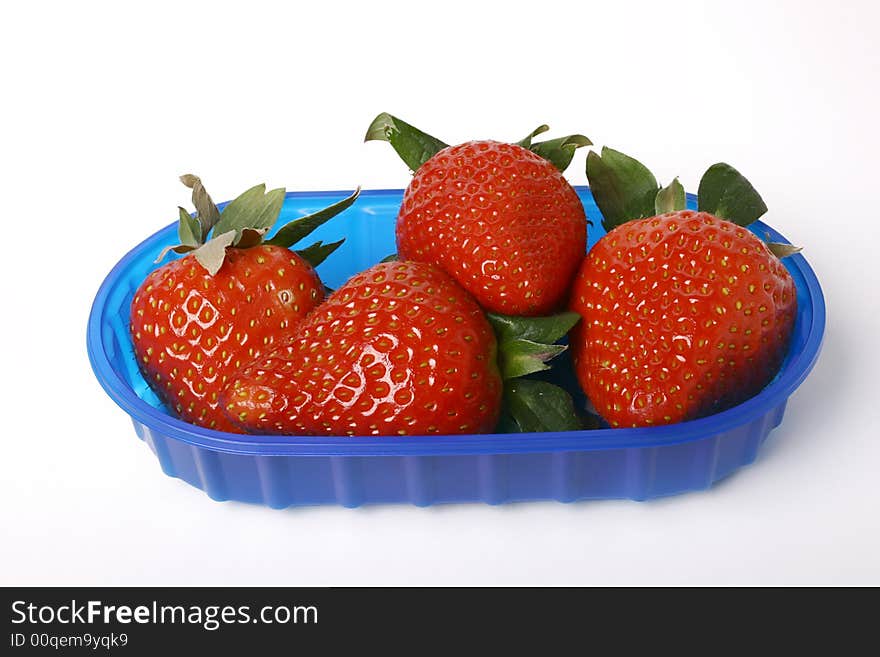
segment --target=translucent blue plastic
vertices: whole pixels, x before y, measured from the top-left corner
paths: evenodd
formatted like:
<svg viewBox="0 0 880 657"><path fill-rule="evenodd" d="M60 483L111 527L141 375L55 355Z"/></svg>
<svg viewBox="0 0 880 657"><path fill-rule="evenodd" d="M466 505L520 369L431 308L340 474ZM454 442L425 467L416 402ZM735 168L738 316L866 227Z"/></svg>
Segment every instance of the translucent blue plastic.
<svg viewBox="0 0 880 657"><path fill-rule="evenodd" d="M213 499L260 503L275 507L335 503L350 507L368 503L407 502L423 506L437 503L482 501L493 505L510 501L553 499L565 502L591 498L628 498L640 500L705 488L754 459L769 432L781 422L787 399L809 373L819 355L825 324L824 300L817 279L802 254L784 259L797 285L798 314L790 351L777 378L757 396L725 412L691 422L640 429L605 429L556 433L368 438L239 436L199 428L171 417L139 375L128 330L129 307L134 291L153 268L156 255L176 238L176 225L170 225L135 247L110 272L96 296L88 323L87 348L94 372L107 393L132 418L137 435L149 445L166 474L180 478L205 491ZM319 229L313 238L328 241L346 237L346 243L318 269L323 280L333 288L395 250L394 225L403 190L367 190L349 211ZM288 193L279 224L314 211L348 195L343 192ZM600 214L587 188L577 188L592 224L589 231L591 246L603 234ZM775 242L785 239L759 221L751 229L763 237L767 232Z"/></svg>

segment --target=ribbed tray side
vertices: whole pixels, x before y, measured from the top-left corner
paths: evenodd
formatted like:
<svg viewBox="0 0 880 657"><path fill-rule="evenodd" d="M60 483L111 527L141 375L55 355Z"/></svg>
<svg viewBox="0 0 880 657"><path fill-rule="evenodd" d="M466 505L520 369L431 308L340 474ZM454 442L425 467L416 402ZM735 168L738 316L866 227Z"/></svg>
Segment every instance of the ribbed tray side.
<svg viewBox="0 0 880 657"><path fill-rule="evenodd" d="M177 477L206 492L213 499L265 504L273 508L333 503L348 507L380 503L407 503L419 506L457 502L482 502L493 505L513 501L552 500L567 502L588 499L623 499L644 500L707 488L754 459L770 431L781 422L785 403L755 420L715 436L675 444L640 448L504 454L392 456L256 456L225 453L179 442L135 422L136 433L150 446L166 475Z"/></svg>

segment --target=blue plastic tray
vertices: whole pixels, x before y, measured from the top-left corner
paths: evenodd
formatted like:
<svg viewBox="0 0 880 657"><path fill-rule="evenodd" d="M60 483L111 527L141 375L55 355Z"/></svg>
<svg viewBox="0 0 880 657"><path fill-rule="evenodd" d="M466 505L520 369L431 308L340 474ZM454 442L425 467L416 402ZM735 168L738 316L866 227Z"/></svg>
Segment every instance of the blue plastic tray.
<svg viewBox="0 0 880 657"><path fill-rule="evenodd" d="M284 508L292 505L339 504L350 507L368 503L407 502L422 506L438 503L483 501L492 505L510 501L553 499L565 502L590 498L629 498L640 500L705 488L754 459L769 432L781 422L787 399L812 369L820 350L826 320L822 291L812 270L801 254L784 260L797 285L798 314L790 352L777 378L757 396L736 407L710 417L674 425L637 429L605 429L559 433L365 438L241 436L202 429L170 416L139 374L128 330L130 300L162 247L175 242L176 224L172 224L135 247L111 271L97 293L89 320L86 345L94 372L107 393L133 420L136 433L154 452L164 472L202 489L214 500L237 500ZM332 240L347 237L345 245L318 269L323 280L333 288L395 250L394 225L403 190L365 190L354 207L316 232L315 239ZM344 192L288 193L278 225L345 197ZM590 246L603 235L598 210L587 188L576 188L593 223L589 231ZM759 221L752 228L762 237L767 231L776 242L785 238Z"/></svg>

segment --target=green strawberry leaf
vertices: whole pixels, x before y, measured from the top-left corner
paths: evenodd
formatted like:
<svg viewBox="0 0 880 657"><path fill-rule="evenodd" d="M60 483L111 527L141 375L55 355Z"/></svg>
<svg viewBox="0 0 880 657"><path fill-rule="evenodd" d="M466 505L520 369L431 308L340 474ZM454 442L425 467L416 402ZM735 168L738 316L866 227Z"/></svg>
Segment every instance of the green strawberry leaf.
<svg viewBox="0 0 880 657"><path fill-rule="evenodd" d="M505 380L524 376L533 373L550 369L546 362L557 356L568 348L564 345L543 344L521 339L505 341L498 349L498 366L502 376Z"/></svg>
<svg viewBox="0 0 880 657"><path fill-rule="evenodd" d="M513 433L521 433L521 429L507 409L502 409L498 424L496 426L494 433L510 434Z"/></svg>
<svg viewBox="0 0 880 657"><path fill-rule="evenodd" d="M259 229L268 229L275 223L280 213L285 197L285 190L281 188L265 192L265 184L259 184L247 190L226 205L215 227L214 234L218 235L232 230L240 231L246 228Z"/></svg>
<svg viewBox="0 0 880 657"><path fill-rule="evenodd" d="M294 220L280 228L276 234L270 239L266 240L266 244L281 246L288 248L300 241L320 226L352 205L357 199L360 193L360 187L357 187L350 196L310 215Z"/></svg>
<svg viewBox="0 0 880 657"><path fill-rule="evenodd" d="M795 254L801 252L804 248L794 246L790 244L773 242L767 242L766 245L771 252L778 258L781 259Z"/></svg>
<svg viewBox="0 0 880 657"><path fill-rule="evenodd" d="M218 272L224 261L227 247L231 246L237 235L236 230L231 230L214 237L198 248L193 251L193 255L200 264L213 276Z"/></svg>
<svg viewBox="0 0 880 657"><path fill-rule="evenodd" d="M566 312L546 317L518 317L487 313L487 317L495 332L498 345L498 364L503 379L510 379L549 369L546 362L556 357L567 348L563 345L553 344L569 332L581 317L577 313Z"/></svg>
<svg viewBox="0 0 880 657"><path fill-rule="evenodd" d="M503 315L492 313L487 313L487 317L496 333L499 343L511 340L521 339L541 343L552 344L567 334L572 327L580 320L580 315L573 312L565 312L554 315L543 317L520 317Z"/></svg>
<svg viewBox="0 0 880 657"><path fill-rule="evenodd" d="M603 216L603 225L607 232L629 220L653 216L655 213L655 199L660 188L653 174L640 162L620 152L603 146L601 155L592 150L587 156L586 171L593 197Z"/></svg>
<svg viewBox="0 0 880 657"><path fill-rule="evenodd" d="M179 212L178 235L180 242L179 244L163 248L153 264L157 264L163 261L167 254L172 251L179 254L183 254L195 250L202 244L201 225L197 218L192 216L183 207L178 207Z"/></svg>
<svg viewBox="0 0 880 657"><path fill-rule="evenodd" d="M179 206L179 218L178 235L181 246L189 246L194 248L198 246L202 243L201 236L201 226L198 220L192 216L183 208Z"/></svg>
<svg viewBox="0 0 880 657"><path fill-rule="evenodd" d="M532 139L537 136L548 131L550 126L543 124L535 129L524 138L517 142L515 144L527 149L530 149L532 145Z"/></svg>
<svg viewBox="0 0 880 657"><path fill-rule="evenodd" d="M522 432L568 431L581 429L582 425L575 410L572 398L566 391L559 387L544 381L529 379L516 379L505 382L503 400L505 411L510 414Z"/></svg>
<svg viewBox="0 0 880 657"><path fill-rule="evenodd" d="M655 201L655 210L656 214L663 214L686 209L686 194L684 188L676 177L668 186L662 189L656 194Z"/></svg>
<svg viewBox="0 0 880 657"><path fill-rule="evenodd" d="M277 221L284 203L286 192L285 188L279 188L268 191L263 200L263 204L259 213L254 219L251 225L242 227L268 231Z"/></svg>
<svg viewBox="0 0 880 657"><path fill-rule="evenodd" d="M217 229L216 234L243 227L242 217L246 217L259 211L265 196L266 186L261 183L248 189L227 204L221 214L221 219L215 227Z"/></svg>
<svg viewBox="0 0 880 657"><path fill-rule="evenodd" d="M576 134L568 136L531 144L528 148L535 153L552 163L559 171L564 172L570 164L576 150L581 147L592 145L591 141L583 135Z"/></svg>
<svg viewBox="0 0 880 657"><path fill-rule="evenodd" d="M390 262L394 262L399 260L398 255L397 253L394 253L387 256L380 261L382 263Z"/></svg>
<svg viewBox="0 0 880 657"><path fill-rule="evenodd" d="M204 187L200 178L192 174L185 174L180 177L181 182L186 186L192 190L192 201L196 209L198 216L198 220L201 226L201 235L200 244L205 242L210 231L216 224L221 214Z"/></svg>
<svg viewBox="0 0 880 657"><path fill-rule="evenodd" d="M728 220L741 226L747 226L766 213L767 207L761 197L749 181L733 167L725 163L718 163L711 166L702 177L698 190L698 209Z"/></svg>
<svg viewBox="0 0 880 657"><path fill-rule="evenodd" d="M413 172L439 151L447 147L445 143L421 131L399 119L387 113L381 113L371 122L365 137L365 141L376 140L388 141L404 162Z"/></svg>
<svg viewBox="0 0 880 657"><path fill-rule="evenodd" d="M321 241L318 241L308 247L296 251L297 254L316 268L331 254L345 242L344 238L336 242L325 244Z"/></svg>

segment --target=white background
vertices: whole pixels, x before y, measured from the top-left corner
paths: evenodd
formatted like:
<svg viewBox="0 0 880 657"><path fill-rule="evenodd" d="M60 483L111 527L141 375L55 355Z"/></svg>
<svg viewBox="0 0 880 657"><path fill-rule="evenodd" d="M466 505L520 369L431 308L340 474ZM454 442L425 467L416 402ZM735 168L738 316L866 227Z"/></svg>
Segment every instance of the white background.
<svg viewBox="0 0 880 657"><path fill-rule="evenodd" d="M453 584L880 584L880 404L878 400L878 139L880 47L876 39L880 13L876 2L548 2L384 2L343 6L328 2L77 3L5 3L0 11L0 217L4 230L0 381L0 584L261 584L266 585ZM478 137L516 139L546 121L558 135L579 132L641 158L665 182L677 174L692 191L708 163L726 160L747 174L771 208L766 220L804 248L827 296L828 324L824 351L816 369L791 400L784 424L772 434L755 464L707 491L645 503L626 501L433 507L308 508L283 511L211 500L194 488L163 475L148 448L135 438L128 417L103 393L88 367L84 330L91 300L105 274L125 251L175 218L175 206L189 201L176 175L192 170L204 178L216 200L227 199L257 181L294 190L404 187L408 174L386 143L361 144L367 124L380 111L391 112L452 143ZM585 184L582 151L567 175L574 184Z"/></svg>

